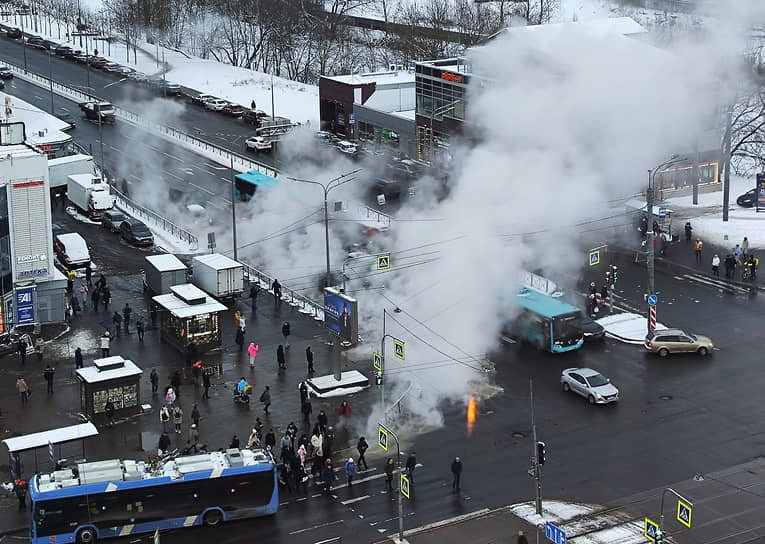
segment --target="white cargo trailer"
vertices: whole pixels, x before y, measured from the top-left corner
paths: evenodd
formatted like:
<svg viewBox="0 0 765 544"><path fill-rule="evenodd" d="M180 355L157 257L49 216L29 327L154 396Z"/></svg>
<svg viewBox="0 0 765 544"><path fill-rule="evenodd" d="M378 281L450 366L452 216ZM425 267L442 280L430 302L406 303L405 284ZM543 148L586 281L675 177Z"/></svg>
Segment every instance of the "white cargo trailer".
<svg viewBox="0 0 765 544"><path fill-rule="evenodd" d="M194 257L192 261L193 284L202 289L212 296L219 299L233 298L244 292L244 270L243 265L221 254L214 253Z"/></svg>
<svg viewBox="0 0 765 544"><path fill-rule="evenodd" d="M169 254L163 254L145 257L146 265L144 273L144 288L150 291L155 295L167 294L171 292L170 287L187 283L187 267L175 255Z"/></svg>

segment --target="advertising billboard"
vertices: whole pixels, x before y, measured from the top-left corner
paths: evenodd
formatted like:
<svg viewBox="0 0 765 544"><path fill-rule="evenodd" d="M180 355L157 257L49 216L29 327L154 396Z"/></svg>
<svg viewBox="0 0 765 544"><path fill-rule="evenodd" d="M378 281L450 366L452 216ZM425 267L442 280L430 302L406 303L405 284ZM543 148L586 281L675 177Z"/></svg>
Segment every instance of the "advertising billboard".
<svg viewBox="0 0 765 544"><path fill-rule="evenodd" d="M35 322L34 299L35 292L33 288L25 288L23 289L17 289L15 293L16 305L16 324L27 324Z"/></svg>
<svg viewBox="0 0 765 544"><path fill-rule="evenodd" d="M344 341L356 344L358 340L358 305L357 300L341 293L336 289L327 287L324 291L324 306L325 326Z"/></svg>
<svg viewBox="0 0 765 544"><path fill-rule="evenodd" d="M757 174L756 208L756 212L765 211L765 174Z"/></svg>

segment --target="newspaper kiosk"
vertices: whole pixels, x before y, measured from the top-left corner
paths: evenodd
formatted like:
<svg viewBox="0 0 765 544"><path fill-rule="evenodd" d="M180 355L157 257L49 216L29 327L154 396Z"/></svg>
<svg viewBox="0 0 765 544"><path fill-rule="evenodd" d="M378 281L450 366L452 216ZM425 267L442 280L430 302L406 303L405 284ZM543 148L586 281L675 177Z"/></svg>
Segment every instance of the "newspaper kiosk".
<svg viewBox="0 0 765 544"><path fill-rule="evenodd" d="M162 309L160 326L162 339L183 353L187 345L193 342L200 353L221 346L220 322L217 315L228 308L197 287L191 284L183 284L170 287L171 293L155 296L152 300Z"/></svg>
<svg viewBox="0 0 765 544"><path fill-rule="evenodd" d="M136 364L116 355L95 360L93 365L75 370L80 384L80 395L81 409L93 422L105 424L108 420L105 410L107 401L111 401L115 407L114 415L115 419L130 417L141 412L140 397L140 378L143 372Z"/></svg>

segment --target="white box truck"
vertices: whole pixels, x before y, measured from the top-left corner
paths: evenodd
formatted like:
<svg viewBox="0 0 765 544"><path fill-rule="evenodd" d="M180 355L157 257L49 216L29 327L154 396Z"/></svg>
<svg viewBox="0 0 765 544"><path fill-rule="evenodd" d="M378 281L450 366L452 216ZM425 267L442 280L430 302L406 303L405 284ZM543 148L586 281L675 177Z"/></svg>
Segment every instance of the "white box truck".
<svg viewBox="0 0 765 544"><path fill-rule="evenodd" d="M89 217L94 220L100 220L105 211L113 208L116 199L110 194L109 187L102 179L91 174L77 174L68 176L67 190L69 199L72 203Z"/></svg>
<svg viewBox="0 0 765 544"><path fill-rule="evenodd" d="M221 254L214 253L194 257L192 261L192 283L215 298L223 299L232 298L244 292L244 270L243 265Z"/></svg>
<svg viewBox="0 0 765 544"><path fill-rule="evenodd" d="M52 194L61 194L66 193L69 175L88 174L95 176L97 175L95 164L93 157L85 154L76 154L72 155L48 160L49 175L49 183Z"/></svg>
<svg viewBox="0 0 765 544"><path fill-rule="evenodd" d="M175 255L169 254L163 254L145 257L146 265L144 273L144 288L150 291L155 295L167 294L171 292L170 287L187 283L187 267Z"/></svg>

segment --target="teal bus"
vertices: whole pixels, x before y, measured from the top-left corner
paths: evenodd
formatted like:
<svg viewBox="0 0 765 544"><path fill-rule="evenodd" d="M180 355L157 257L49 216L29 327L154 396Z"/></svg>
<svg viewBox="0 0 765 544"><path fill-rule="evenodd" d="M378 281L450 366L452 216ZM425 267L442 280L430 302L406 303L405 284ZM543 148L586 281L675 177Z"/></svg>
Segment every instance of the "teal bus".
<svg viewBox="0 0 765 544"><path fill-rule="evenodd" d="M502 333L503 340L522 341L549 352L558 353L579 349L584 344L584 336L581 326L581 319L582 313L580 309L559 299L525 287L516 295L514 303L520 310L517 316L513 318L512 322L506 325Z"/></svg>
<svg viewBox="0 0 765 544"><path fill-rule="evenodd" d="M267 187L274 186L277 182L277 178L263 174L256 170L246 172L235 175L235 196L236 200L244 202L250 201L254 196L259 187Z"/></svg>

